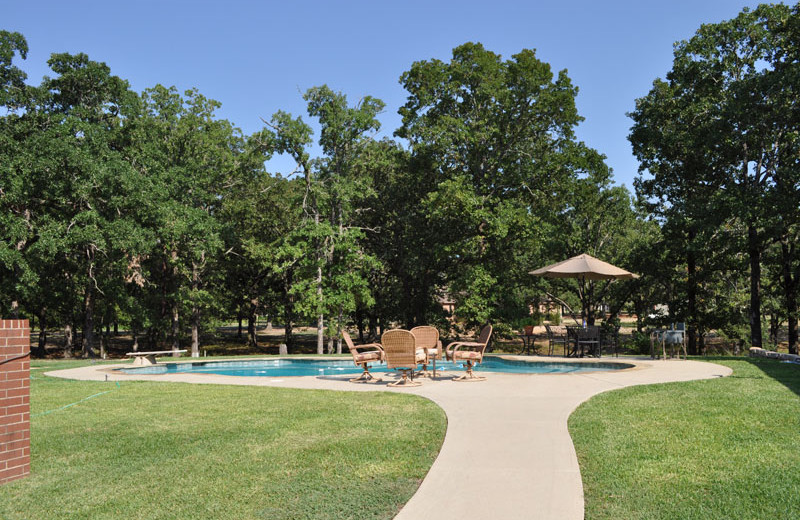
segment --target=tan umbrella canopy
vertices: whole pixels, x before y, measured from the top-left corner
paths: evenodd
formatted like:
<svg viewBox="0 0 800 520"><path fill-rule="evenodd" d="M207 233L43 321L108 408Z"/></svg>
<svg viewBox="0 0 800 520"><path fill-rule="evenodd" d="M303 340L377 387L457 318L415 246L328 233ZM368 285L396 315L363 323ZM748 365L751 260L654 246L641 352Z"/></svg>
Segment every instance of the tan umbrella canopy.
<svg viewBox="0 0 800 520"><path fill-rule="evenodd" d="M632 273L586 254L582 254L566 260L533 271L529 274L554 278L578 278L592 280L601 280L628 279L639 278L639 275Z"/></svg>
<svg viewBox="0 0 800 520"><path fill-rule="evenodd" d="M589 313L596 301L601 301L611 281L639 278L640 276L593 257L587 254L582 254L563 261L529 272L534 275L555 278L579 278L578 295L582 304L581 314L584 319L591 317ZM594 280L607 280L599 295L595 295ZM586 280L590 281L587 287Z"/></svg>

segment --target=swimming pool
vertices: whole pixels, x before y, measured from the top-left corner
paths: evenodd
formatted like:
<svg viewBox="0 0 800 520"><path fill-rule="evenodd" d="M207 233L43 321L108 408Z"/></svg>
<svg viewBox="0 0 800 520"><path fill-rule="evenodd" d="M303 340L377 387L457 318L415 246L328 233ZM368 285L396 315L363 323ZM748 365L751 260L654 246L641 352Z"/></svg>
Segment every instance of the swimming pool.
<svg viewBox="0 0 800 520"><path fill-rule="evenodd" d="M343 358L328 359L290 358L238 361L209 361L185 363L169 363L152 366L119 369L126 374L149 375L181 373L210 374L240 376L282 377L295 376L328 376L358 374L363 370L354 365L351 359ZM576 362L522 361L491 356L484 358L483 363L475 366L475 371L527 374L542 374L610 371L630 368L634 365L618 362ZM436 365L437 372L463 372L463 365L439 360ZM370 372L387 372L386 364L371 366Z"/></svg>

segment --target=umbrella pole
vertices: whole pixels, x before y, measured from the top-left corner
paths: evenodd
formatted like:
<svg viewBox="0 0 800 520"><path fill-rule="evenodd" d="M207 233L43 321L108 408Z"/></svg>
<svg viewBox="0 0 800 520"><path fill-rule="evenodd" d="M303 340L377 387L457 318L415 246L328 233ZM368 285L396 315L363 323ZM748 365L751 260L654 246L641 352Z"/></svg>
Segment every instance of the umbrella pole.
<svg viewBox="0 0 800 520"><path fill-rule="evenodd" d="M581 287L582 317L581 323L581 327L586 328L587 324L588 310L588 305L586 288L585 283L585 275L581 274Z"/></svg>

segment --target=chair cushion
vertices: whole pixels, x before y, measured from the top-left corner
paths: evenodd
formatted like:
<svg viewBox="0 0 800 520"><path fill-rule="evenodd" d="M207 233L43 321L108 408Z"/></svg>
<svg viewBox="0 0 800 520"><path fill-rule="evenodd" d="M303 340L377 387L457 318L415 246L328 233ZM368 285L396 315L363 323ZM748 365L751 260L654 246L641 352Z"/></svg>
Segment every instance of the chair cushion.
<svg viewBox="0 0 800 520"><path fill-rule="evenodd" d="M354 360L358 363L372 361L380 361L380 352L366 352L364 353L358 353L354 354Z"/></svg>
<svg viewBox="0 0 800 520"><path fill-rule="evenodd" d="M453 355L454 355L454 359L481 359L483 355L479 352L473 351L455 351Z"/></svg>

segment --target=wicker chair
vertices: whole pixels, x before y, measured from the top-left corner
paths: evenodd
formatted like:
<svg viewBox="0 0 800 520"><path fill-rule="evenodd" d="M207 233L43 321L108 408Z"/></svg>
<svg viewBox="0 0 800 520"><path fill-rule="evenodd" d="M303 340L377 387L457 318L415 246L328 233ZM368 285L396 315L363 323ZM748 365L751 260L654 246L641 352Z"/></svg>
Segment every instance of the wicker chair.
<svg viewBox="0 0 800 520"><path fill-rule="evenodd" d="M426 360L426 355L424 350L417 348L415 335L409 331L400 329L385 331L381 338L381 342L385 355L386 362L389 369L396 369L402 373L402 380L394 383L391 383L387 386L420 386L421 383L413 381L414 371L418 364L423 364Z"/></svg>
<svg viewBox="0 0 800 520"><path fill-rule="evenodd" d="M442 360L442 345L439 339L439 332L435 327L429 326L419 326L410 330L416 339L416 346L418 350L421 349L425 352L425 361L422 369L417 375L421 377L430 377L431 375L427 368L429 364L433 363L433 377L436 377L435 364L436 360Z"/></svg>
<svg viewBox="0 0 800 520"><path fill-rule="evenodd" d="M480 335L477 342L455 342L448 345L446 352L447 359L457 362L462 361L466 361L466 374L453 379L456 381L484 381L486 378L482 376L476 376L473 371L473 363L481 363L484 352L489 343L493 329L491 325L486 325L481 331Z"/></svg>
<svg viewBox="0 0 800 520"><path fill-rule="evenodd" d="M359 377L350 379L351 382L378 382L383 380L375 377L369 372L369 363L384 361L384 353L380 344L374 343L355 346L350 336L346 331L342 331L342 335L349 350L353 357L354 364L362 367L363 371ZM362 352L359 352L359 349L370 349Z"/></svg>

